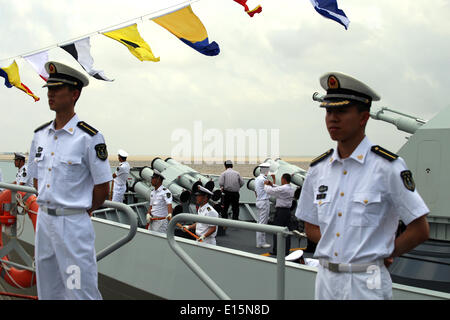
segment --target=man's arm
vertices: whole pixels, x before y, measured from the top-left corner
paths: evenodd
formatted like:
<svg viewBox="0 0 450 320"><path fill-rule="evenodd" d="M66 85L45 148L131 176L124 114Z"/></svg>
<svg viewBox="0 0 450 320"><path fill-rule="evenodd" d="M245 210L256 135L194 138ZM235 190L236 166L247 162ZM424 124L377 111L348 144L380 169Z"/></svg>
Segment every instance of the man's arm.
<svg viewBox="0 0 450 320"><path fill-rule="evenodd" d="M223 190L224 184L224 173L222 173L219 178L219 185L222 190Z"/></svg>
<svg viewBox="0 0 450 320"><path fill-rule="evenodd" d="M310 240L315 243L317 243L320 241L321 237L320 227L316 225L312 224L309 223L305 221L304 223L305 227L305 231L308 238Z"/></svg>
<svg viewBox="0 0 450 320"><path fill-rule="evenodd" d="M426 218L426 214L414 220L408 225L406 229L395 241L395 247L391 257L397 257L403 254L408 252L414 248L421 243L425 241L429 238L429 225Z"/></svg>
<svg viewBox="0 0 450 320"><path fill-rule="evenodd" d="M90 216L92 216L92 212L99 208L104 202L107 198L109 191L109 181L102 184L96 185L94 186L93 193L92 205L90 209L88 209L88 212Z"/></svg>
<svg viewBox="0 0 450 320"><path fill-rule="evenodd" d="M238 175L239 177L239 182L241 188L244 184L244 181L240 175Z"/></svg>
<svg viewBox="0 0 450 320"><path fill-rule="evenodd" d="M204 235L204 238L206 238L212 235L216 230L217 226L212 226L210 227L209 227L207 231Z"/></svg>

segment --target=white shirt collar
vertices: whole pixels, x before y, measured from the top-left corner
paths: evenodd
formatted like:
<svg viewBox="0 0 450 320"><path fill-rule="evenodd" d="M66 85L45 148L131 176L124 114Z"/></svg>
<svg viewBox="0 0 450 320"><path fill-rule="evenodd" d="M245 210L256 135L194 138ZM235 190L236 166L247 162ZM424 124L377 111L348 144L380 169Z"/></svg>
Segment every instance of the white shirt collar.
<svg viewBox="0 0 450 320"><path fill-rule="evenodd" d="M371 143L369 139L365 136L358 146L349 157L350 158L362 164L364 163L367 156L367 154L373 144ZM342 162L346 159L341 159L338 152L337 148L336 148L333 153L331 158L330 159L330 164L332 164L336 161L343 163Z"/></svg>
<svg viewBox="0 0 450 320"><path fill-rule="evenodd" d="M76 113L69 121L61 130L63 130L67 132L72 135L75 131L77 127L78 122L80 121ZM54 125L55 125L55 121L53 120L52 124L48 127L48 130L51 130L56 131Z"/></svg>

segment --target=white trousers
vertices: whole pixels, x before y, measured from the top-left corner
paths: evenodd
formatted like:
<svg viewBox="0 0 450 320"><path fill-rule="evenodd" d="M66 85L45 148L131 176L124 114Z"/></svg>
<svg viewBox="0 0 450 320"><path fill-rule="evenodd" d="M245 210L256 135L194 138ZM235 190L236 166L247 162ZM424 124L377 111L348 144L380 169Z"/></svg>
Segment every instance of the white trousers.
<svg viewBox="0 0 450 320"><path fill-rule="evenodd" d="M155 220L150 223L149 230L155 231L163 233L166 233L168 224L168 220L166 219L164 220Z"/></svg>
<svg viewBox="0 0 450 320"><path fill-rule="evenodd" d="M387 269L381 262L368 268L367 272L349 273L337 273L330 270L319 265L315 286L315 300L388 300L392 299L392 281L389 273Z"/></svg>
<svg viewBox="0 0 450 320"><path fill-rule="evenodd" d="M209 244L216 245L216 238L211 236L210 236L206 238L201 242L198 243L205 243Z"/></svg>
<svg viewBox="0 0 450 320"><path fill-rule="evenodd" d="M118 202L122 203L124 199L124 194L126 190L126 186L118 186L114 185L113 192L112 201Z"/></svg>
<svg viewBox="0 0 450 320"><path fill-rule="evenodd" d="M259 215L258 222L260 224L267 224L269 218L270 208L270 202L267 198L267 200L260 200L256 201L256 206L258 210ZM256 232L256 245L262 245L267 243L266 240L266 233L262 232Z"/></svg>
<svg viewBox="0 0 450 320"><path fill-rule="evenodd" d="M39 209L37 221L35 247L36 275L38 296L39 300L98 300L103 299L98 289L98 273L95 248L95 234L91 220L86 211L82 211L78 214L66 216L51 216Z"/></svg>

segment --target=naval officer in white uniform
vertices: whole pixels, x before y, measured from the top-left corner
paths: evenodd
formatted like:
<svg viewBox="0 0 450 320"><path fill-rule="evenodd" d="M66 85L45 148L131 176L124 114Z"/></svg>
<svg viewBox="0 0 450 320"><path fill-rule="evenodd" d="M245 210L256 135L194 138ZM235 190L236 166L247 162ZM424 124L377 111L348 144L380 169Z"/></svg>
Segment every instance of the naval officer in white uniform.
<svg viewBox="0 0 450 320"><path fill-rule="evenodd" d="M14 180L13 184L29 186L32 187L33 185L32 179L30 179L30 175L28 173L26 162L26 158L24 154L20 153L14 153L15 157L14 158L14 163L16 168L18 168L18 173L17 171L15 182Z"/></svg>
<svg viewBox="0 0 450 320"><path fill-rule="evenodd" d="M260 170L260 174L255 180L256 206L258 210L258 224L267 224L269 218L270 210L270 203L269 196L264 188L264 183L267 179L267 177L270 167L270 163L263 163L259 165ZM272 246L266 242L266 233L262 232L256 232L256 248L268 248Z"/></svg>
<svg viewBox="0 0 450 320"><path fill-rule="evenodd" d="M387 268L395 258L407 252L428 238L429 228L426 216L429 210L415 188L414 180L403 159L392 153L372 143L365 134L365 127L370 116L371 102L381 99L373 90L359 80L344 74L335 72L323 75L320 80L321 86L328 91L321 106L326 108L325 122L331 139L337 142L337 150L331 149L312 161L304 183L296 214L299 219L305 221L305 230L309 239L318 244L314 256L320 263L316 280L315 299L392 299L392 282ZM395 237L400 219L408 226L399 237Z"/></svg>
<svg viewBox="0 0 450 320"><path fill-rule="evenodd" d="M151 181L151 183L154 188L151 192L150 197L150 205L146 217L147 221L150 225L149 226L149 230L166 233L168 224L168 220L171 219L172 214L173 210L172 205L172 194L169 189L165 188L162 184L164 177L158 170L154 169ZM151 220L151 218L165 218L161 220Z"/></svg>
<svg viewBox="0 0 450 320"><path fill-rule="evenodd" d="M102 134L79 118L75 111L75 105L83 89L89 82L86 76L76 70L58 62L47 62L45 67L50 76L47 82L49 107L56 114L55 119L37 128L32 141L29 160L29 173L34 179L34 185L38 192L37 200L39 207L35 243L35 254L38 298L42 300L49 299L102 299L98 288L98 273L94 243L95 235L90 215L96 209L102 205L108 194L111 173L105 141Z"/></svg>
<svg viewBox="0 0 450 320"><path fill-rule="evenodd" d="M119 202L123 202L124 198L124 194L126 191L126 185L128 177L130 170L130 166L127 161L128 153L121 149L118 152L118 159L120 164L117 168L115 173L113 173L113 185L114 183L112 201Z"/></svg>
<svg viewBox="0 0 450 320"><path fill-rule="evenodd" d="M199 207L198 210L198 216L206 216L218 218L219 216L218 212L210 205L208 201L213 194L210 190L202 186L198 186L198 190L195 194L196 198L196 202ZM205 243L216 245L217 225L212 225L198 222L191 225L184 226L186 229L191 230L195 229L195 232L198 237L197 241L201 241Z"/></svg>

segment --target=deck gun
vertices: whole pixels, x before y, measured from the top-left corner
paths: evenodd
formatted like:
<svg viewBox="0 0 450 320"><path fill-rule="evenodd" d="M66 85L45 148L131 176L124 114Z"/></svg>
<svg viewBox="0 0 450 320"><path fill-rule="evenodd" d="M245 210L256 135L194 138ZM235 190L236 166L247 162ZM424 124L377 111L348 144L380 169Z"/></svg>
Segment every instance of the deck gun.
<svg viewBox="0 0 450 320"><path fill-rule="evenodd" d="M377 110L369 112L372 119L379 120L390 123L396 126L398 130L403 131L407 133L413 134L423 125L427 123L427 121L404 113L386 107L382 107ZM323 102L324 95L321 95L317 92L315 92L312 97L314 101Z"/></svg>

